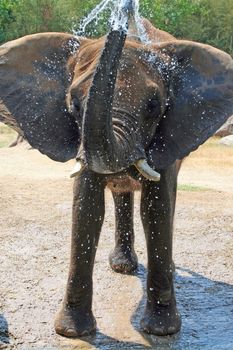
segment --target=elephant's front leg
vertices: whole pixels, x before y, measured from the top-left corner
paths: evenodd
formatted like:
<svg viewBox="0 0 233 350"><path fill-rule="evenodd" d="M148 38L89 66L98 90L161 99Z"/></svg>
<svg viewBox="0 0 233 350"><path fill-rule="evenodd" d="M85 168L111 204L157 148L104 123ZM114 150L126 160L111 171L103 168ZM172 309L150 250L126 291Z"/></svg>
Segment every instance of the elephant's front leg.
<svg viewBox="0 0 233 350"><path fill-rule="evenodd" d="M75 181L74 188L73 211L72 237L71 256L69 275L66 292L62 307L57 316L55 322L55 328L57 333L68 337L75 337L89 334L95 331L96 327L96 322L92 312L92 298L93 286L92 277L95 255L104 216L104 184L100 176L92 172L84 171Z"/></svg>
<svg viewBox="0 0 233 350"><path fill-rule="evenodd" d="M161 172L161 179L159 183L155 183L151 181L147 181L143 184L141 204L141 215L147 241L148 259L147 296L147 302L145 312L141 322L144 331L158 335L164 335L173 334L179 331L181 326L180 316L177 310L173 282L172 242L173 220L176 196L176 183L177 181L176 170L174 166Z"/></svg>
<svg viewBox="0 0 233 350"><path fill-rule="evenodd" d="M131 273L136 270L138 262L136 254L134 250L134 233L133 222L134 200L134 192L116 193L113 192L113 196L115 207L115 248L111 253L109 257L110 265L114 271L127 274Z"/></svg>

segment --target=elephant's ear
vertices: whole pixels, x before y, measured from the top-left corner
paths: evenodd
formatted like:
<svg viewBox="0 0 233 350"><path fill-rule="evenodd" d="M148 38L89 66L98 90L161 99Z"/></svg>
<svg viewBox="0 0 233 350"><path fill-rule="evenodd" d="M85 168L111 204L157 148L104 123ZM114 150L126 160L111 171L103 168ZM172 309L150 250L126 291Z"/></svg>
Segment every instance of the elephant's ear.
<svg viewBox="0 0 233 350"><path fill-rule="evenodd" d="M210 137L233 113L233 60L229 55L221 51L210 46L186 41L177 41L172 43L163 44L160 49L164 55L169 57L171 64L166 73L169 75L170 89L169 88L170 100L170 105L165 115L161 120L154 140L149 151L149 157L152 164L158 168L164 168L172 164L175 160L183 158L196 149Z"/></svg>
<svg viewBox="0 0 233 350"><path fill-rule="evenodd" d="M65 161L75 157L79 141L79 137L78 128L74 120L67 112L65 102L66 90L70 83L71 76L68 70L68 62L70 58L77 50L80 44L80 40L73 35L61 33L43 33L28 36L12 41L0 46L0 120L14 128L26 138L32 147L36 148L53 159L59 161Z"/></svg>

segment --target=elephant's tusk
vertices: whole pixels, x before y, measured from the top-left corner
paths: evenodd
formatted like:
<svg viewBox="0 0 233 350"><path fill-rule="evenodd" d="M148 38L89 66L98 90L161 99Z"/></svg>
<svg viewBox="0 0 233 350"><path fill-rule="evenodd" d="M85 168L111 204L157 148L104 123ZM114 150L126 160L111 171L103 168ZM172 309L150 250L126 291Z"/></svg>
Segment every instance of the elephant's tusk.
<svg viewBox="0 0 233 350"><path fill-rule="evenodd" d="M70 174L70 178L76 177L78 175L84 170L85 166L84 162L83 161L79 159L79 161L78 159L74 167L72 172Z"/></svg>
<svg viewBox="0 0 233 350"><path fill-rule="evenodd" d="M137 161L134 164L137 169L146 179L157 182L160 181L160 174L155 171L150 167L145 159L141 159Z"/></svg>

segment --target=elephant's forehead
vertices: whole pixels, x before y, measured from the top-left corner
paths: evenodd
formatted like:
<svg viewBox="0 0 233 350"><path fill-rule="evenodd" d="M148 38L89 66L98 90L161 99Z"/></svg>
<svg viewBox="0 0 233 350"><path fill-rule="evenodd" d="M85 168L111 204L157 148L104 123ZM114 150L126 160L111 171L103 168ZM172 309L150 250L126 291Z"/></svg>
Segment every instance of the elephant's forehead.
<svg viewBox="0 0 233 350"><path fill-rule="evenodd" d="M122 55L121 60L124 60L125 65L130 65L133 63L138 64L136 63L140 63L149 64L151 61L151 56L157 54L155 55L160 55L160 53L151 48L147 45L134 41L129 40L125 42L125 43ZM87 64L87 62L94 62L97 64L104 47L105 41L102 37L101 39L95 40L80 48L78 55L78 64Z"/></svg>
<svg viewBox="0 0 233 350"><path fill-rule="evenodd" d="M120 62L120 66L119 69L122 70L126 70L137 69L144 70L148 71L153 69L153 65L151 63L152 52L147 51L149 50L144 50L143 48L139 48L125 47L122 54Z"/></svg>
<svg viewBox="0 0 233 350"><path fill-rule="evenodd" d="M135 47L129 46L125 46L122 54L118 71L118 77L121 78L121 77L125 80L137 81L142 80L146 82L150 85L155 81L158 82L162 79L163 81L162 73L162 69L158 68L164 66L164 62L163 59L158 51L150 51L147 47L146 49L142 46Z"/></svg>
<svg viewBox="0 0 233 350"><path fill-rule="evenodd" d="M159 53L140 43L130 41L126 41L122 54L118 71L118 87L125 86L125 82L131 87L139 85L150 88L154 81L159 82L158 70L156 70L152 63L152 56L159 55ZM104 46L105 41L103 39L94 41L90 44L80 50L73 78L72 87L73 89L77 87L81 94L88 90L101 54Z"/></svg>

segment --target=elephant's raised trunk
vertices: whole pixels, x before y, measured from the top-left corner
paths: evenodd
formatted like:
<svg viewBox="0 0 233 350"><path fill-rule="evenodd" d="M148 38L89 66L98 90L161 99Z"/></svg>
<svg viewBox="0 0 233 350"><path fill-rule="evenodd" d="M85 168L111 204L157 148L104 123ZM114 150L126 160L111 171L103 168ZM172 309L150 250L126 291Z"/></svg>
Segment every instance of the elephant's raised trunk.
<svg viewBox="0 0 233 350"><path fill-rule="evenodd" d="M127 131L127 126L114 129L112 119L113 101L115 85L119 63L127 33L122 29L110 31L107 38L99 63L97 67L89 93L84 117L83 134L83 147L85 152L85 156L88 167L94 171L102 173L113 173L118 172L132 164L138 159L145 157L143 150L138 146L129 141L131 137Z"/></svg>
<svg viewBox="0 0 233 350"><path fill-rule="evenodd" d="M105 45L95 72L92 84L90 88L84 115L83 130L82 138L85 161L89 168L95 172L107 174L118 172L126 168L135 163L138 169L144 176L148 173L147 178L159 181L159 175L143 163L137 162L146 158L144 149L141 145L139 133L138 133L134 124L128 125L115 120L115 114L113 126L113 104L115 85L117 77L117 72L126 37L126 31L121 28L117 30L111 30L107 37ZM76 168L72 174L73 177L83 167L83 162L79 158ZM114 109L114 114L118 113Z"/></svg>
<svg viewBox="0 0 233 350"><path fill-rule="evenodd" d="M89 93L84 119L83 134L83 144L85 152L86 161L91 169L98 172L110 173L115 171L115 165L117 161L116 156L116 149L117 147L112 125L112 109L114 90L119 62L126 37L125 31L121 30L117 31L111 31L108 36L98 65L94 77Z"/></svg>

